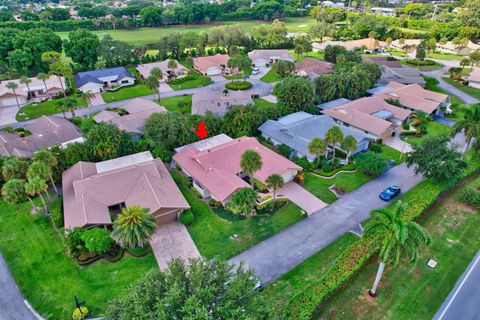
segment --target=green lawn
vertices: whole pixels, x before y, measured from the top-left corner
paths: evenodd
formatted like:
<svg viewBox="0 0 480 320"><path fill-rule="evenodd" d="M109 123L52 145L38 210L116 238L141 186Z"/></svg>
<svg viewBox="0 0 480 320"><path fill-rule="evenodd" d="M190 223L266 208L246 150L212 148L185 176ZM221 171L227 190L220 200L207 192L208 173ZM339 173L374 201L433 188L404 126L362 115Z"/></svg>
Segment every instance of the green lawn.
<svg viewBox="0 0 480 320"><path fill-rule="evenodd" d="M324 60L324 53L322 52L309 52L299 56L296 54L295 54L294 50L289 50L290 54L297 60L295 61L302 61L308 58L313 59Z"/></svg>
<svg viewBox="0 0 480 320"><path fill-rule="evenodd" d="M272 68L262 77L259 79L261 80L268 83L272 83L280 81L283 79L280 74L279 74Z"/></svg>
<svg viewBox="0 0 480 320"><path fill-rule="evenodd" d="M159 102L158 99L156 102L163 106L168 110L172 112L191 113L192 95L184 95L180 96L176 96L167 98L161 98ZM181 110L177 105L181 102L185 104L185 109Z"/></svg>
<svg viewBox="0 0 480 320"><path fill-rule="evenodd" d="M340 253L344 251L349 246L355 242L358 238L351 233L346 233L328 246L309 258L293 269L284 274L269 285L261 293L270 305L277 310L287 304L289 298L302 291L305 286L314 281L316 281L323 276L323 271L332 264Z"/></svg>
<svg viewBox="0 0 480 320"><path fill-rule="evenodd" d="M418 144L422 141L427 137L442 135L450 135L452 128L440 123L433 121L429 121L425 123L425 125L427 129L427 134L421 137L409 137L407 142L410 144Z"/></svg>
<svg viewBox="0 0 480 320"><path fill-rule="evenodd" d="M444 80L448 83L454 86L465 93L477 99L480 99L480 89L467 86L465 86L459 82L448 77L443 77L443 81Z"/></svg>
<svg viewBox="0 0 480 320"><path fill-rule="evenodd" d="M135 85L119 89L116 91L107 91L102 93L103 98L106 103L110 102L119 101L132 98L153 94L153 92L142 83L137 83Z"/></svg>
<svg viewBox="0 0 480 320"><path fill-rule="evenodd" d="M312 173L306 173L305 176L304 187L316 196L321 200L329 204L334 202L337 198L328 188L334 184L347 192L351 192L364 184L375 177L365 175L359 171L351 173L340 173L336 175L333 179L328 179L313 175Z"/></svg>
<svg viewBox="0 0 480 320"><path fill-rule="evenodd" d="M416 65L407 63L405 60L400 60L400 63L405 66L415 68L429 70L436 70L442 68L442 64L441 64L437 62L436 61L434 65Z"/></svg>
<svg viewBox="0 0 480 320"><path fill-rule="evenodd" d="M429 53L427 54L427 58L431 58L441 60L456 61L460 61L466 57L462 55L451 54L439 52L435 52L433 53Z"/></svg>
<svg viewBox="0 0 480 320"><path fill-rule="evenodd" d="M175 32L185 33L186 32L208 32L213 27L217 25L240 25L245 31L250 32L252 28L263 24L272 24L262 21L229 21L227 22L220 22L208 25L194 25L150 28L141 28L129 30L107 30L95 31L95 33L101 37L108 34L111 35L114 40L120 40L125 41L131 44L157 44L160 38L170 33ZM285 19L285 22L288 32L307 32L309 27L315 23L315 20L309 17L294 17ZM62 39L66 39L68 36L68 32L56 32Z"/></svg>
<svg viewBox="0 0 480 320"><path fill-rule="evenodd" d="M172 82L168 83L171 88L175 90L180 90L199 87L205 86L209 85L212 81L209 77L204 76L199 73L191 67L187 65L184 61L180 61L180 64L184 65L185 67L189 69L190 76L195 78L193 79L179 83ZM181 77L179 80L181 81Z"/></svg>
<svg viewBox="0 0 480 320"><path fill-rule="evenodd" d="M277 105L276 104L266 100L259 98L255 99L254 98L254 102L257 108L261 109L262 108L269 107Z"/></svg>
<svg viewBox="0 0 480 320"><path fill-rule="evenodd" d="M70 319L74 307L73 300L76 294L81 301L86 301L87 308L93 312L93 316L100 316L105 309L111 299L119 295L125 287L134 282L150 270L158 267L152 253L140 259L125 256L120 261L113 263L102 261L86 267L79 267L69 258L65 256L63 243L58 235L54 232L47 219L40 215L31 215L29 211L31 207L28 202L17 205L9 205L0 200L0 250L3 254L23 295L41 315L47 319Z"/></svg>
<svg viewBox="0 0 480 320"><path fill-rule="evenodd" d="M418 259L415 263L409 263L403 259L396 267L388 267L379 287L379 295L377 299L372 299L367 296L367 291L373 282L377 269L377 261L373 260L365 266L362 270L344 289L340 289L324 307L317 319L400 319L431 319L434 315L480 247L480 238L477 233L480 228L480 215L457 201L463 187L455 188L452 192L445 193L442 200L430 210L423 214L423 218L417 221L428 230L433 239L431 246L421 248ZM425 263L431 258L437 260L439 265L433 270L428 268ZM470 185L480 186L480 178L477 177Z"/></svg>
<svg viewBox="0 0 480 320"><path fill-rule="evenodd" d="M16 121L20 121L37 118L43 115L50 115L54 114L59 113L55 104L58 100L63 100L64 98L57 99L51 100L36 104L30 104L26 105L20 109L16 116ZM82 107L86 107L88 102L83 98L76 97L77 104Z"/></svg>
<svg viewBox="0 0 480 320"><path fill-rule="evenodd" d="M381 145L381 151L379 154L379 156L388 161L393 160L395 160L395 164L397 165L401 163L405 160L405 156L404 155L403 159L400 159L401 152L393 148L386 145Z"/></svg>
<svg viewBox="0 0 480 320"><path fill-rule="evenodd" d="M429 77L424 76L424 80L425 79L427 83L426 85L426 89L429 90L445 94L449 95L450 97L451 102L456 105L461 106L464 104L463 101L462 101L454 95L440 88L436 85L432 85L431 83L432 81L436 81L436 79Z"/></svg>
<svg viewBox="0 0 480 320"><path fill-rule="evenodd" d="M181 176L178 171L173 171L172 176L190 205L195 218L195 223L187 228L201 255L209 258L217 257L221 259L228 259L239 254L254 245L268 238L282 230L288 226L297 222L305 218L301 213L301 209L291 202L272 215L260 215L242 219L224 210L218 210L222 217L211 209L204 201L196 197L191 191L183 182L185 177ZM239 236L236 238L232 237L235 233Z"/></svg>

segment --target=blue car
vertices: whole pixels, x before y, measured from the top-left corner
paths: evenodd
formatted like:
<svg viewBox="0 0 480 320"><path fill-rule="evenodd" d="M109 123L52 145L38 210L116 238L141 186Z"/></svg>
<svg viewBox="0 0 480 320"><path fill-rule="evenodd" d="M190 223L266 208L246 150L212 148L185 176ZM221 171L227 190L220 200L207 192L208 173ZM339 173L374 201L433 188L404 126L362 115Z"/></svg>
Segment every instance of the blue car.
<svg viewBox="0 0 480 320"><path fill-rule="evenodd" d="M401 190L400 187L396 186L389 186L389 187L382 191L379 195L380 199L384 201L390 201L400 194Z"/></svg>

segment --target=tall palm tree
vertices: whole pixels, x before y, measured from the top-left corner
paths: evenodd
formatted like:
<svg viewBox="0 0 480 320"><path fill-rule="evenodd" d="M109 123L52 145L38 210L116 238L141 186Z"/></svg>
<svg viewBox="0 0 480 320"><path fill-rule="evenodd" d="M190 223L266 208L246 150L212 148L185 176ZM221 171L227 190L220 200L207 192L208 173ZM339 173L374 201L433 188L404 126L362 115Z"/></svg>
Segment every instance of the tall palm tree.
<svg viewBox="0 0 480 320"><path fill-rule="evenodd" d="M95 94L90 91L86 91L88 92L83 92L81 93L81 97L82 97L87 101L87 105L89 106L91 105L91 101L95 98Z"/></svg>
<svg viewBox="0 0 480 320"><path fill-rule="evenodd" d="M58 165L58 160L56 156L48 149L41 149L39 150L33 154L32 160L35 162L39 162L43 163L49 167L50 168L49 175L50 180L56 194L59 195L59 191L56 187L53 177L53 172Z"/></svg>
<svg viewBox="0 0 480 320"><path fill-rule="evenodd" d="M244 152L241 157L240 164L241 170L249 176L249 180L251 185L254 186L254 182L253 177L255 172L259 171L262 167L263 165L261 157L259 153L253 150L249 149Z"/></svg>
<svg viewBox="0 0 480 320"><path fill-rule="evenodd" d="M324 155L327 150L327 146L325 142L325 141L318 137L312 139L308 145L308 149L309 153L314 154L317 159L317 169L320 164L320 156Z"/></svg>
<svg viewBox="0 0 480 320"><path fill-rule="evenodd" d="M46 164L43 162L38 161L34 161L29 165L27 173L27 179L30 180L35 177L37 177L46 182L52 175L52 171L50 167ZM46 191L47 198L51 201L48 191Z"/></svg>
<svg viewBox="0 0 480 320"><path fill-rule="evenodd" d="M157 92L159 88L159 79L156 77L152 75L149 75L145 81L145 85L152 91L153 91L154 99L155 101L155 92Z"/></svg>
<svg viewBox="0 0 480 320"><path fill-rule="evenodd" d="M163 73L161 69L157 67L156 67L152 69L150 74L156 77L158 82L160 82L163 78ZM160 102L160 83L158 86L158 99Z"/></svg>
<svg viewBox="0 0 480 320"><path fill-rule="evenodd" d="M66 115L65 112L69 110L68 109L65 103L65 99L60 99L56 101L55 102L55 106L57 110L58 111L62 112L64 118L66 119Z"/></svg>
<svg viewBox="0 0 480 320"><path fill-rule="evenodd" d="M16 89L18 88L18 84L14 82L8 82L5 86L7 88L12 90L15 97L18 108L20 109L20 106L17 94L16 93Z"/></svg>
<svg viewBox="0 0 480 320"><path fill-rule="evenodd" d="M273 203L275 203L276 197L276 192L278 188L282 188L284 185L284 181L283 177L277 174L272 174L266 179L266 183L267 187L273 190Z"/></svg>
<svg viewBox="0 0 480 320"><path fill-rule="evenodd" d="M335 158L335 148L336 144L341 144L344 138L344 137L343 133L339 127L339 126L336 125L328 129L325 135L325 140L327 143L332 145L333 151L333 158Z"/></svg>
<svg viewBox="0 0 480 320"><path fill-rule="evenodd" d="M64 99L64 104L65 108L71 112L73 118L74 116L75 118L75 111L79 106L75 98L69 97L68 97Z"/></svg>
<svg viewBox="0 0 480 320"><path fill-rule="evenodd" d="M480 132L480 104L475 104L468 108L465 108L464 111L463 119L456 122L453 128L452 135L453 136L459 132L463 131L466 139L466 143L463 150L464 155L473 139L478 139Z"/></svg>
<svg viewBox="0 0 480 320"><path fill-rule="evenodd" d="M25 184L23 180L19 179L10 179L3 185L1 191L3 199L8 203L13 204L19 203L25 201L26 199Z"/></svg>
<svg viewBox="0 0 480 320"><path fill-rule="evenodd" d="M171 58L168 62L167 66L168 68L173 70L174 77L176 78L177 74L176 76L176 70L178 66L178 64L176 60L172 59Z"/></svg>
<svg viewBox="0 0 480 320"><path fill-rule="evenodd" d="M371 214L373 219L365 231L364 236L367 237L372 236L371 252L379 250L380 263L374 283L369 293L372 297L377 295L377 288L380 281L386 264L396 265L399 261L402 255L404 255L409 258L411 262L415 261L417 257L419 248L422 244L426 245L431 242L431 238L425 229L413 221L405 221L404 216L408 207L408 203L404 203L399 200L393 208L386 208L373 210Z"/></svg>
<svg viewBox="0 0 480 320"><path fill-rule="evenodd" d="M357 141L352 135L347 135L343 141L342 140L341 147L342 149L347 152L346 159L348 164L349 157L351 153L352 152L353 152L358 148Z"/></svg>
<svg viewBox="0 0 480 320"><path fill-rule="evenodd" d="M31 91L29 85L32 81L31 79L26 76L22 76L19 81L21 84L25 84L27 88L28 96L29 97L30 97Z"/></svg>
<svg viewBox="0 0 480 320"><path fill-rule="evenodd" d="M11 179L25 179L28 166L28 163L23 159L15 157L13 157L5 160L2 166L2 175L4 179L4 181L7 181Z"/></svg>
<svg viewBox="0 0 480 320"><path fill-rule="evenodd" d="M119 214L118 219L113 222L113 230L110 236L124 247L128 248L143 247L151 237L156 227L156 218L150 214L148 209L137 206L131 206L133 207L123 208L121 214Z"/></svg>
<svg viewBox="0 0 480 320"><path fill-rule="evenodd" d="M30 180L28 180L25 186L26 193L33 197L38 195L40 198L44 207L45 213L45 214L49 215L49 210L47 205L42 195L42 192L46 191L48 188L46 182L38 177L34 177Z"/></svg>
<svg viewBox="0 0 480 320"><path fill-rule="evenodd" d="M48 92L48 88L46 82L46 80L48 80L50 76L51 75L49 75L45 73L38 73L37 75L37 79L41 80L43 82L45 89L45 94L49 93Z"/></svg>

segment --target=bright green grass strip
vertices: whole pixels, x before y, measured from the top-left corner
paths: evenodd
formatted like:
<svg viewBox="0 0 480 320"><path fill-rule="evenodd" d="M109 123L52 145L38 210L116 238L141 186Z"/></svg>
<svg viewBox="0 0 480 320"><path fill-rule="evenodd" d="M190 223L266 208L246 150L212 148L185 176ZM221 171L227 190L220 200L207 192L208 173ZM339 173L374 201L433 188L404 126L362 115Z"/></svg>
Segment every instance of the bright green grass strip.
<svg viewBox="0 0 480 320"><path fill-rule="evenodd" d="M20 109L16 116L16 121L20 121L37 118L43 115L50 115L59 113L55 104L58 100L64 100L64 98L59 98L61 99L56 99L43 102L36 104L30 104L26 105ZM76 97L77 104L82 107L86 107L88 102L83 98Z"/></svg>
<svg viewBox="0 0 480 320"><path fill-rule="evenodd" d="M283 79L281 75L276 72L275 70L271 69L264 75L264 76L259 79L261 80L268 83L272 83L280 81Z"/></svg>

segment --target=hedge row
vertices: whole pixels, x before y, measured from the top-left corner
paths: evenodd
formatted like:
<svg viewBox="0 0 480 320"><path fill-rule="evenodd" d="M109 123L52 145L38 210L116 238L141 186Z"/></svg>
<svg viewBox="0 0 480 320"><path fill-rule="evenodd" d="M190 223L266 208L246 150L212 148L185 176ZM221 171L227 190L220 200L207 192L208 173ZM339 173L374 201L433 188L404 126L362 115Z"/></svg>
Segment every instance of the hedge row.
<svg viewBox="0 0 480 320"><path fill-rule="evenodd" d="M349 163L349 164L342 166L336 169L329 172L325 172L321 170L315 169L311 170L311 172L324 177L331 177L337 173L341 171L350 171L352 172L356 170L357 168L355 164L353 163Z"/></svg>
<svg viewBox="0 0 480 320"><path fill-rule="evenodd" d="M289 302L281 311L284 319L310 319L313 314L317 311L322 302L359 271L367 261L374 254L369 249L371 238L362 238L345 250L338 258L324 273L322 278L306 287L303 291L298 293L291 298ZM434 204L440 195L452 187L438 184L428 179L423 181L406 193L401 199L409 203L409 207L407 211L406 219L413 220L420 216L433 204ZM469 162L462 179L478 171L480 164L478 160Z"/></svg>

